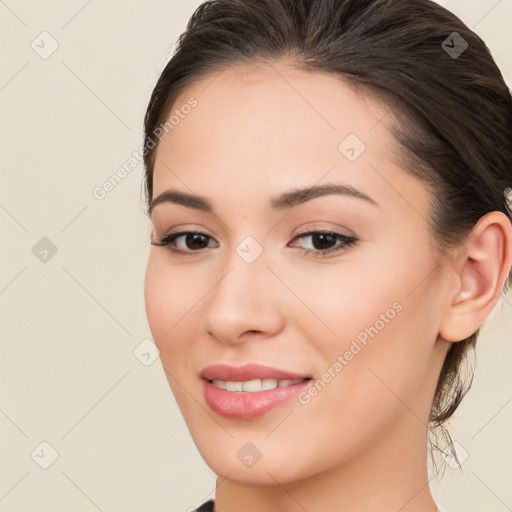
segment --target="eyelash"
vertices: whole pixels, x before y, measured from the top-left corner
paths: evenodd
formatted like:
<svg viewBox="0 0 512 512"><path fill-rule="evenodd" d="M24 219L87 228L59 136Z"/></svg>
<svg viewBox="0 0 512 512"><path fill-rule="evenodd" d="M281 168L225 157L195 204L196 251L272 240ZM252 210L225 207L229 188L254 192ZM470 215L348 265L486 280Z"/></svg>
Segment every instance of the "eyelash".
<svg viewBox="0 0 512 512"><path fill-rule="evenodd" d="M358 240L354 237L349 236L327 230L319 230L315 231L308 231L297 235L294 240L317 234L329 234L334 236L341 243L334 247L325 250L311 249L303 249L305 255L311 254L315 257L325 257L333 253L337 253L342 251L357 244ZM196 234L205 236L209 239L213 239L210 235L201 231L184 231L175 233L167 233L158 238L156 242L152 241L151 244L157 246L163 246L173 253L189 257L195 257L204 249L186 251L170 246L174 241L181 236L192 235Z"/></svg>

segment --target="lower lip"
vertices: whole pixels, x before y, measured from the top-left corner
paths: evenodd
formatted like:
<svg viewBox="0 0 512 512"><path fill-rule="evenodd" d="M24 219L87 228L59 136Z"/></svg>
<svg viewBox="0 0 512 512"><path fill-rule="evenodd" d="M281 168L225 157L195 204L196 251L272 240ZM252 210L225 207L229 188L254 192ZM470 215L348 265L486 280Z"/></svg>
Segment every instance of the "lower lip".
<svg viewBox="0 0 512 512"><path fill-rule="evenodd" d="M206 401L212 410L222 416L227 418L249 420L263 416L272 410L281 405L299 393L313 381L307 380L294 385L256 392L232 392L221 389L214 385L209 380L204 380L205 385L204 392Z"/></svg>

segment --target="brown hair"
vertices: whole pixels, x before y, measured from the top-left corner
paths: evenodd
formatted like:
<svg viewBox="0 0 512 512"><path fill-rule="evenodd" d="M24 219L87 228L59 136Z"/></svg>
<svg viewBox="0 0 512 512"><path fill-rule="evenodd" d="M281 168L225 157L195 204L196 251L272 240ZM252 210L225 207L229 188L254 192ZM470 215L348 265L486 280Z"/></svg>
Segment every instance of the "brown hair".
<svg viewBox="0 0 512 512"><path fill-rule="evenodd" d="M442 253L459 247L480 217L491 211L506 212L503 192L512 182L512 102L510 92L485 43L454 14L430 0L210 0L200 5L191 17L186 30L178 39L174 54L161 74L151 96L145 118L144 164L146 168L145 189L148 214L153 190L153 170L156 148L154 133L167 117L178 95L194 82L228 66L284 59L300 70L333 73L352 85L374 93L388 104L398 124L391 130L403 150L401 155L406 170L425 182L433 193L429 222L435 243ZM464 376L461 367L477 340L480 328L471 336L451 346L441 371L431 410L430 425L448 435L442 425L452 415L471 386L472 372ZM510 286L510 275L504 290Z"/></svg>

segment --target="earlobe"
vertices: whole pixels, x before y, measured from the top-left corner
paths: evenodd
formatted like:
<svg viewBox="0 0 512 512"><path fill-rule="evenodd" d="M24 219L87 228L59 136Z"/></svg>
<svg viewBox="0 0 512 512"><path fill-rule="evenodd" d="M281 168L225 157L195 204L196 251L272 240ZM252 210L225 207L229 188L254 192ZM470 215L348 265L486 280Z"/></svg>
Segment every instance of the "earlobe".
<svg viewBox="0 0 512 512"><path fill-rule="evenodd" d="M440 336L447 341L458 342L472 335L492 312L501 295L505 283L510 273L512 264L512 225L507 216L500 212L494 211L482 217L474 227L465 244L464 256L458 261L452 263L451 270L458 273L458 279L459 285L447 310L440 329Z"/></svg>

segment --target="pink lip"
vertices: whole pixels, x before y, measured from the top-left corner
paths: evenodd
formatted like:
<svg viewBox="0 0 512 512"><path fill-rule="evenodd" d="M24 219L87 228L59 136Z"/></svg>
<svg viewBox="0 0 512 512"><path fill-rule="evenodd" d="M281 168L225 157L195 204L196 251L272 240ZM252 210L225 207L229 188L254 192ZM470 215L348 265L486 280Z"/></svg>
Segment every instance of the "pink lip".
<svg viewBox="0 0 512 512"><path fill-rule="evenodd" d="M219 388L207 380L203 380L204 384L204 392L205 400L212 410L218 414L227 418L234 419L251 420L264 415L284 403L303 390L306 386L310 385L313 380L307 380L295 385L256 392L231 392Z"/></svg>
<svg viewBox="0 0 512 512"><path fill-rule="evenodd" d="M209 381L216 379L240 382L256 379L262 379L271 378L279 380L287 379L294 380L312 377L308 375L299 374L283 370L255 364L248 364L238 367L233 367L222 364L218 364L206 367L199 373L201 377Z"/></svg>
<svg viewBox="0 0 512 512"><path fill-rule="evenodd" d="M232 367L221 364L205 367L200 373L204 383L204 394L206 402L214 412L227 418L249 420L262 416L287 401L300 392L313 381L310 376L254 364L249 364L239 367ZM214 379L241 382L256 379L267 379L269 378L280 380L288 379L290 380L309 379L303 382L294 385L256 392L233 392L221 389L210 382Z"/></svg>

